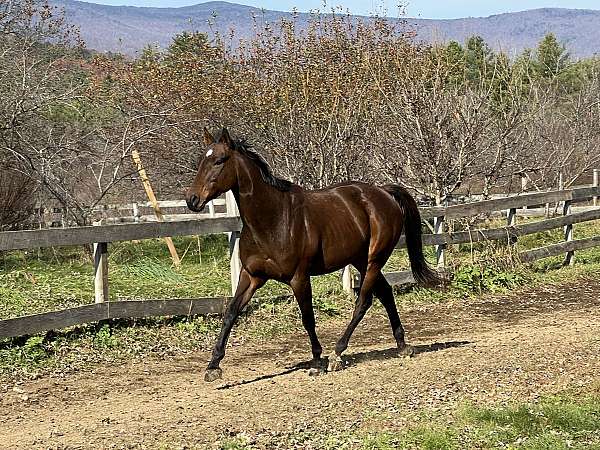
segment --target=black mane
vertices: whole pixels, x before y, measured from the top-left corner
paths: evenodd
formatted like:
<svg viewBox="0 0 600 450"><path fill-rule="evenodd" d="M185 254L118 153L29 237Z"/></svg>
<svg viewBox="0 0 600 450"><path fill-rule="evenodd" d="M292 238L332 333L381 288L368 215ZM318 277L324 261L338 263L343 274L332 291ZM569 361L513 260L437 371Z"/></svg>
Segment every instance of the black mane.
<svg viewBox="0 0 600 450"><path fill-rule="evenodd" d="M285 192L290 191L292 184L290 181L277 177L273 174L270 167L265 159L258 153L252 149L252 145L244 139L232 139L234 147L234 150L249 158L259 169L262 179L271 186L281 191ZM217 137L216 139L217 143L221 137Z"/></svg>

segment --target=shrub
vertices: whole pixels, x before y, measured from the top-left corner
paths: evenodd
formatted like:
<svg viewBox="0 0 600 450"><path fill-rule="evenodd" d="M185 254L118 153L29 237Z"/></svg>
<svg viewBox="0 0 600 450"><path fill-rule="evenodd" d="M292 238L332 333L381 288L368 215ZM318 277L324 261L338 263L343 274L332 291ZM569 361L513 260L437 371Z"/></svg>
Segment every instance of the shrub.
<svg viewBox="0 0 600 450"><path fill-rule="evenodd" d="M30 218L33 212L34 204L34 184L30 178L24 176L8 170L0 170L0 231L7 231L19 228Z"/></svg>

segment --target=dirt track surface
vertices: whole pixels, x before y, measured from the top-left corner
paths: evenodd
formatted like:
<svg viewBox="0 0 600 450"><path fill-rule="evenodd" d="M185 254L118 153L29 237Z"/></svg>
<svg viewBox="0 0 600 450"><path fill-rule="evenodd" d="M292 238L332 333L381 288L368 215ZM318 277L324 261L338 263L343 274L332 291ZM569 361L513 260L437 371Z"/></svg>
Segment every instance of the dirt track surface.
<svg viewBox="0 0 600 450"><path fill-rule="evenodd" d="M340 372L310 378L305 370L292 367L309 356L307 337L301 334L273 338L266 344L250 343L230 348L223 363L224 381L210 384L201 381L208 353L97 368L93 373L83 372L60 378L46 378L28 382L17 392L10 388L0 392L0 448L72 448L211 448L217 440L240 433L256 438L260 442L277 442L277 435L312 430L402 430L420 410L450 410L466 401L482 404L535 400L539 396L571 389L585 391L598 388L600 379L600 281L583 281L567 285L521 292L518 296L494 297L475 302L414 307L400 311L411 343L417 346L418 355L410 360L396 358L384 311L372 311L358 329L346 356L348 367ZM330 351L344 324L340 321L318 330L326 351Z"/></svg>

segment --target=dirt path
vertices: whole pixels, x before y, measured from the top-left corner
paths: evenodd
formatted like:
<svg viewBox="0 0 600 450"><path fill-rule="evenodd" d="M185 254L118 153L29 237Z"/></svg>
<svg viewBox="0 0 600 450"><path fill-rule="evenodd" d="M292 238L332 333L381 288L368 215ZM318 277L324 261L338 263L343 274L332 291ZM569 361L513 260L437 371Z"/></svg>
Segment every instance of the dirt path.
<svg viewBox="0 0 600 450"><path fill-rule="evenodd" d="M418 346L419 354L411 360L395 358L391 336L382 311L372 312L358 330L347 355L349 366L344 371L312 378L303 370L289 370L291 366L308 357L308 344L305 335L279 337L260 347L251 344L230 348L222 366L225 378L222 384L206 384L201 380L208 354L131 363L68 376L64 379L48 378L28 382L20 393L12 389L0 393L0 448L106 448L209 447L218 439L243 433L263 443L277 442L277 436L314 429L353 430L401 430L413 415L426 408L430 410L449 410L466 401L485 404L516 400L531 401L542 395L569 389L598 390L600 380L600 281L584 281L570 285L526 292L519 295L451 305L427 305L401 311L410 341ZM344 325L340 323L319 331L328 352Z"/></svg>

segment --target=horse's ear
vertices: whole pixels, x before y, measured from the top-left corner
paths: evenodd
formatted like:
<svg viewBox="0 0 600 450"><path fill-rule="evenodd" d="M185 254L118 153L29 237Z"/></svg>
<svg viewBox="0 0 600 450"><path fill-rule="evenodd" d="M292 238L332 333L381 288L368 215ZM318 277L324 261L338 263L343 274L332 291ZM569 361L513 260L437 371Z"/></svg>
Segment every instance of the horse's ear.
<svg viewBox="0 0 600 450"><path fill-rule="evenodd" d="M208 146L213 144L215 143L215 139L214 138L207 128L205 127L203 131L203 140L204 144Z"/></svg>
<svg viewBox="0 0 600 450"><path fill-rule="evenodd" d="M223 128L221 133L221 137L220 138L219 143L224 144L229 148L231 149L234 147L232 138L231 137L227 128Z"/></svg>

